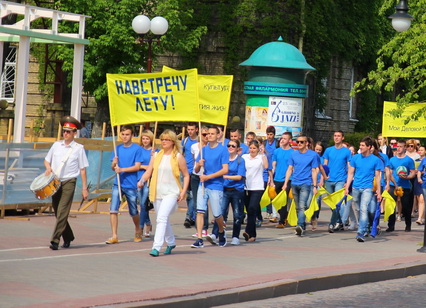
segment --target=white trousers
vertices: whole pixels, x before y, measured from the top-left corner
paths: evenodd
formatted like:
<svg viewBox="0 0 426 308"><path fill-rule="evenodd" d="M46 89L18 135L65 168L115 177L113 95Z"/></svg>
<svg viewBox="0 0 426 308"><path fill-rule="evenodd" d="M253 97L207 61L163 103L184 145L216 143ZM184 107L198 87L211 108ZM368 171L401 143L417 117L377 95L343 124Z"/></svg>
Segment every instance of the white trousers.
<svg viewBox="0 0 426 308"><path fill-rule="evenodd" d="M156 228L155 233L154 241L152 249L160 250L162 247L165 240L167 245L171 246L175 245L175 237L171 227L170 220L170 215L176 211L177 205L177 196L168 196L162 199L158 199L154 202L154 206L157 216L156 220L157 224Z"/></svg>

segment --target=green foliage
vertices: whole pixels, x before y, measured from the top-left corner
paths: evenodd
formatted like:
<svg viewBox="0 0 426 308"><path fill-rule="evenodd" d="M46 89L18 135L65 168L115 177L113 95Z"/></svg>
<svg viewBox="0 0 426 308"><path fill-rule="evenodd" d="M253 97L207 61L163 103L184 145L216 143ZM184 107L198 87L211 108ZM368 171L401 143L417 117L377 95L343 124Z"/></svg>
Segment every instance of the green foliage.
<svg viewBox="0 0 426 308"><path fill-rule="evenodd" d="M402 33L396 33L394 30L394 36L390 41L383 45L378 53L377 64L377 68L369 72L367 77L356 84L355 90L353 94L367 90L372 90L383 95L387 95L398 103L398 107L390 113L395 117L401 117L403 110L408 104L426 101L426 0L410 0L410 15L414 16L415 18L410 29ZM393 10L394 1L386 0L381 8L380 13L384 16L389 16ZM406 119L405 124L412 120L425 119L426 111L426 106Z"/></svg>
<svg viewBox="0 0 426 308"><path fill-rule="evenodd" d="M357 117L359 121L356 126L355 130L357 131L374 133L374 135L378 134L381 130L381 125L383 109L383 105L380 103L378 98L375 92L370 90L360 93L359 98L360 103L358 107Z"/></svg>
<svg viewBox="0 0 426 308"><path fill-rule="evenodd" d="M353 146L357 149L359 148L359 144L362 139L367 136L374 138L378 135L372 132L355 132L353 133L349 133L345 134L345 137L344 142L346 142Z"/></svg>

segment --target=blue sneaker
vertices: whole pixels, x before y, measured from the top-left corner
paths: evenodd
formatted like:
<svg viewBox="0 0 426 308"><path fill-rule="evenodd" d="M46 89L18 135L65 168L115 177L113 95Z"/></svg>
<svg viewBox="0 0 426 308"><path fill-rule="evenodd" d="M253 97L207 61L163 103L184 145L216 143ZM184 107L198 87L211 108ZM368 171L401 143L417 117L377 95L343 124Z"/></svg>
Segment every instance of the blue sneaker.
<svg viewBox="0 0 426 308"><path fill-rule="evenodd" d="M221 233L219 233L219 246L221 247L225 247L227 243L227 241L225 231Z"/></svg>
<svg viewBox="0 0 426 308"><path fill-rule="evenodd" d="M197 239L195 243L191 245L191 248L204 248L203 240L201 239Z"/></svg>
<svg viewBox="0 0 426 308"><path fill-rule="evenodd" d="M154 257L158 257L159 255L159 251L155 249L152 249L150 253L149 254Z"/></svg>
<svg viewBox="0 0 426 308"><path fill-rule="evenodd" d="M363 235L361 234L357 234L356 239L358 242L365 242L365 239Z"/></svg>
<svg viewBox="0 0 426 308"><path fill-rule="evenodd" d="M172 250L177 246L175 245L171 245L173 246L167 246L166 250L164 252L165 255L167 255L171 254Z"/></svg>

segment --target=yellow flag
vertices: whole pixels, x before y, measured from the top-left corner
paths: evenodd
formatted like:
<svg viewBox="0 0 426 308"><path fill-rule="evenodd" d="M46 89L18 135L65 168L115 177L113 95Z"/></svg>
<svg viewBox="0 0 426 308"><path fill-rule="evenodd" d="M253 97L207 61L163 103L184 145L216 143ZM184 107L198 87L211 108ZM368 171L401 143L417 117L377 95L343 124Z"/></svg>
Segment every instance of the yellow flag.
<svg viewBox="0 0 426 308"><path fill-rule="evenodd" d="M283 190L272 200L272 204L277 211L281 209L283 207L287 205L287 195L285 190Z"/></svg>
<svg viewBox="0 0 426 308"><path fill-rule="evenodd" d="M382 196L384 199L385 200L381 202L383 203L384 201L384 221L388 221L389 216L393 214L395 211L396 203L392 196L391 196L387 190L383 191Z"/></svg>
<svg viewBox="0 0 426 308"><path fill-rule="evenodd" d="M223 125L227 125L232 88L233 79L233 75L198 75L198 88L200 115L200 121L202 122ZM176 70L163 65L162 72L176 72Z"/></svg>
<svg viewBox="0 0 426 308"><path fill-rule="evenodd" d="M268 185L264 192L261 198L260 203L260 207L263 208L272 202L271 201L271 200L269 196L268 190L269 186Z"/></svg>
<svg viewBox="0 0 426 308"><path fill-rule="evenodd" d="M315 212L315 211L319 210L319 206L317 201L318 197L322 195L322 194L329 193L324 189L326 188L321 187L313 197L310 204L309 208L304 212L306 217L306 221L309 222L313 216Z"/></svg>
<svg viewBox="0 0 426 308"><path fill-rule="evenodd" d="M296 209L296 205L294 200L292 200L288 214L287 221L290 226L296 226L298 221L298 218Z"/></svg>
<svg viewBox="0 0 426 308"><path fill-rule="evenodd" d="M198 74L196 69L163 73L129 74L107 74L107 83L111 121L111 125L113 126L146 122L163 121L200 121L198 86Z"/></svg>
<svg viewBox="0 0 426 308"><path fill-rule="evenodd" d="M345 194L345 188L343 188L331 194L330 194L322 199L323 202L327 204L330 208L334 210L336 208L336 204L340 201L341 201ZM347 202L353 198L349 195L347 197L346 203Z"/></svg>

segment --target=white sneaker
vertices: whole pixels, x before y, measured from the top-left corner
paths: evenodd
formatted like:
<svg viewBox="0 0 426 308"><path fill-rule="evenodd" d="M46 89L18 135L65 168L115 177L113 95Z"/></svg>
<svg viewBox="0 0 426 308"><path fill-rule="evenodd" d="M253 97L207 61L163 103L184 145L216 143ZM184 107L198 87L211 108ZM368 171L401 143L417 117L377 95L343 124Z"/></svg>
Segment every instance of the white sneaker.
<svg viewBox="0 0 426 308"><path fill-rule="evenodd" d="M233 237L231 243L231 245L236 245L234 246L239 245L240 245L240 241L237 237Z"/></svg>
<svg viewBox="0 0 426 308"><path fill-rule="evenodd" d="M207 241L211 243L212 245L216 245L218 244L218 240L215 234L210 234L205 237Z"/></svg>
<svg viewBox="0 0 426 308"><path fill-rule="evenodd" d="M351 222L348 228L348 230L352 231L355 230L356 226L356 223L355 222Z"/></svg>

